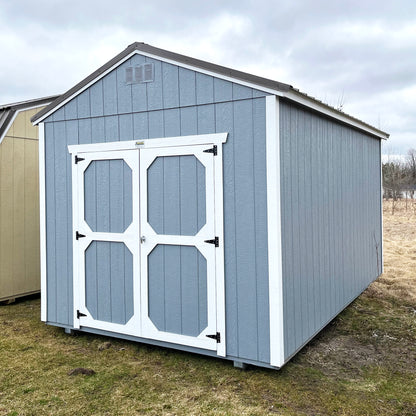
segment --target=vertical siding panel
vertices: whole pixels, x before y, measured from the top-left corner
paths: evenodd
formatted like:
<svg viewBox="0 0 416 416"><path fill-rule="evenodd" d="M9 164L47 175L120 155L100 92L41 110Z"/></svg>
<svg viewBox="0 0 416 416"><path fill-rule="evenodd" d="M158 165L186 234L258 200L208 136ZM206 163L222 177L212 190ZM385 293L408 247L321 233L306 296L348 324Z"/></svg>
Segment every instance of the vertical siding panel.
<svg viewBox="0 0 416 416"><path fill-rule="evenodd" d="M164 264L169 266L164 269L165 275L165 301L165 320L166 324L165 327L167 332L180 333L182 332L182 313L181 306L182 302L181 295L181 246L174 246L166 245L164 248Z"/></svg>
<svg viewBox="0 0 416 416"><path fill-rule="evenodd" d="M254 172L255 230L256 281L257 301L257 326L258 324L257 338L258 360L265 362L270 362L270 344L268 280L268 257L267 204L266 161L265 102L265 98L253 100L253 142Z"/></svg>
<svg viewBox="0 0 416 416"><path fill-rule="evenodd" d="M195 105L196 103L196 87L195 72L183 68L179 68L179 81L180 105L181 107Z"/></svg>
<svg viewBox="0 0 416 416"><path fill-rule="evenodd" d="M77 110L77 103L76 99L69 101L64 107L65 120L72 120L77 118L78 117Z"/></svg>
<svg viewBox="0 0 416 416"><path fill-rule="evenodd" d="M154 67L154 81L146 83L147 91L147 110L163 109L163 95L162 72L162 65L160 61L149 58L145 58L147 63L153 63Z"/></svg>
<svg viewBox="0 0 416 416"><path fill-rule="evenodd" d="M133 108L132 93L132 85L125 82L125 73L126 67L131 65L130 59L124 63L115 70L116 78L117 107L118 114L131 113Z"/></svg>
<svg viewBox="0 0 416 416"><path fill-rule="evenodd" d="M238 100L252 98L253 94L252 89L248 87L241 85L233 83L232 86L233 100Z"/></svg>
<svg viewBox="0 0 416 416"><path fill-rule="evenodd" d="M179 158L179 162L180 166L179 169L180 215L180 235L195 235L198 231L198 192L196 192L198 183L197 182L197 164L201 164L193 156L184 156ZM205 185L202 190L205 194Z"/></svg>
<svg viewBox="0 0 416 416"><path fill-rule="evenodd" d="M214 92L213 77L200 73L196 73L196 93L197 105L212 103L214 100Z"/></svg>
<svg viewBox="0 0 416 416"><path fill-rule="evenodd" d="M104 119L105 118L102 117L98 118L94 118L91 120L92 126L92 134L91 141L92 143L96 143L105 142L105 128Z"/></svg>
<svg viewBox="0 0 416 416"><path fill-rule="evenodd" d="M163 157L163 168L164 180L163 184L164 202L163 210L164 228L164 233L172 235L180 234L181 225L180 222L180 202L178 197L181 191L180 186L180 174L179 157Z"/></svg>
<svg viewBox="0 0 416 416"><path fill-rule="evenodd" d="M112 243L101 241L96 241L97 249L97 316L99 320L107 321L111 322L111 312L112 308L111 301L111 276L110 272L111 268L111 261L110 244Z"/></svg>
<svg viewBox="0 0 416 416"><path fill-rule="evenodd" d="M57 314L57 280L56 257L56 231L55 226L56 222L55 217L56 208L55 199L55 144L54 123L45 123L45 165L46 197L46 224L47 256L46 262L47 266L47 322L58 323Z"/></svg>
<svg viewBox="0 0 416 416"><path fill-rule="evenodd" d="M109 193L109 231L113 233L116 232L125 232L124 221L124 208L123 204L124 200L124 190L122 185L124 176L124 161L120 160L109 160L109 179L108 183Z"/></svg>
<svg viewBox="0 0 416 416"><path fill-rule="evenodd" d="M215 102L231 101L232 99L232 89L233 85L231 82L223 80L218 78L214 78L214 98Z"/></svg>
<svg viewBox="0 0 416 416"><path fill-rule="evenodd" d="M125 114L118 117L119 121L119 139L120 141L129 140L134 140L133 125L133 115L131 114Z"/></svg>
<svg viewBox="0 0 416 416"><path fill-rule="evenodd" d="M314 299L314 270L310 266L313 262L313 223L311 219L312 197L312 179L314 172L311 156L314 145L311 134L312 116L305 112L304 129L304 177L303 181L304 185L304 195L305 203L304 212L303 237L305 241L304 246L304 273L307 277L306 292L305 302L307 306L306 311L308 318L308 323L309 331L314 329L315 300Z"/></svg>
<svg viewBox="0 0 416 416"><path fill-rule="evenodd" d="M197 108L197 119L198 125L197 129L199 134L204 134L211 133L214 125L215 125L215 109L214 105L205 105Z"/></svg>
<svg viewBox="0 0 416 416"><path fill-rule="evenodd" d="M148 114L146 113L139 113L137 114L133 114L133 127L134 139L145 139L149 137L149 131Z"/></svg>
<svg viewBox="0 0 416 416"><path fill-rule="evenodd" d="M54 123L55 143L55 165L54 169L55 183L55 205L56 237L55 241L56 251L57 290L56 295L59 300L59 308L57 308L57 322L64 324L68 324L69 306L67 301L68 297L68 284L69 274L67 258L69 249L67 236L68 224L69 220L67 206L68 184L66 168L67 164L66 157L67 153L66 142L65 138L66 134L65 122ZM61 173L64 168L64 174Z"/></svg>
<svg viewBox="0 0 416 416"><path fill-rule="evenodd" d="M35 140L24 140L25 164L24 206L25 258L25 274L26 278L22 293L39 290L40 278L39 229L39 189L38 142ZM1 261L1 252L0 254L0 263Z"/></svg>
<svg viewBox="0 0 416 416"><path fill-rule="evenodd" d="M109 189L107 184L110 183L110 168L109 161L104 160L95 163L96 171L95 170L96 176L96 217L97 231L104 232L109 232L110 218L110 206Z"/></svg>
<svg viewBox="0 0 416 416"><path fill-rule="evenodd" d="M97 268L97 243L93 242L86 251L85 256L85 268L86 272L85 281L85 290L86 306L91 314L91 315L96 317L98 314L98 300L97 295L98 291L97 284L98 273Z"/></svg>
<svg viewBox="0 0 416 416"><path fill-rule="evenodd" d="M163 108L167 109L168 108L179 107L179 70L177 66L166 63L162 63L163 94Z"/></svg>
<svg viewBox="0 0 416 416"><path fill-rule="evenodd" d="M318 173L318 168L317 161L320 153L317 119L311 116L311 160L310 162L312 171L311 174L311 188L312 192L311 211L311 218L312 256L313 260L312 262L313 286L312 295L314 306L314 313L313 317L315 323L314 327L316 330L317 322L320 322L321 316L321 303L322 305L321 293L319 289L320 278L319 269L320 260L319 239L319 214L320 210L319 207L320 195L319 197L320 179Z"/></svg>
<svg viewBox="0 0 416 416"><path fill-rule="evenodd" d="M238 347L238 319L236 271L236 240L235 207L234 164L233 152L234 144L234 134L233 103L222 103L215 105L216 111L216 132L229 132L227 141L223 146L223 173L224 181L223 185L224 201L224 236L225 280L226 315L227 353L229 355L238 357L239 352Z"/></svg>
<svg viewBox="0 0 416 416"><path fill-rule="evenodd" d="M288 106L284 106L281 102L280 119L280 129L281 185L282 192L281 203L282 233L282 272L284 277L283 282L283 302L285 322L284 323L284 351L292 351L295 346L294 319L294 310L295 304L294 293L293 264L292 260L293 252L292 216L290 214L292 210L291 183L291 157L290 138L289 134L290 128L290 110Z"/></svg>
<svg viewBox="0 0 416 416"><path fill-rule="evenodd" d="M61 121L65 120L65 111L63 107L60 107L56 112L51 115L53 121Z"/></svg>
<svg viewBox="0 0 416 416"><path fill-rule="evenodd" d="M105 141L108 142L120 141L119 126L119 117L117 116L110 116L104 118L104 133Z"/></svg>
<svg viewBox="0 0 416 416"><path fill-rule="evenodd" d="M78 127L79 143L83 144L90 143L91 143L92 131L92 124L91 119L80 119L78 122Z"/></svg>
<svg viewBox="0 0 416 416"><path fill-rule="evenodd" d="M14 214L14 210L11 201L13 201L13 175L9 174L13 171L13 159L11 156L13 153L13 140L9 137L5 137L0 147L0 188L2 193L0 200L0 229L1 235L9 235L11 240L13 239L13 223L12 219ZM13 245L3 237L0 241L0 293L4 294L13 292L13 282L8 277L13 275L13 254L12 256ZM12 135L12 127L8 133Z"/></svg>
<svg viewBox="0 0 416 416"><path fill-rule="evenodd" d="M10 220L13 225L13 229L11 242L12 248L13 265L12 274L7 278L13 278L13 292L18 293L22 291L25 278L25 263L24 265L25 254L24 250L25 244L25 234L23 218L24 218L24 210L25 206L24 202L24 167L25 163L24 140L13 139L13 152L10 156L13 160L13 164L9 173L13 178L13 193L11 202L13 209L13 215Z"/></svg>
<svg viewBox="0 0 416 416"><path fill-rule="evenodd" d="M187 335L194 335L199 333L199 318L198 313L199 309L198 304L198 260L197 251L194 247L182 246L180 248L181 270L181 285L180 289L181 293L180 297L181 301L181 322L182 324L181 333Z"/></svg>
<svg viewBox="0 0 416 416"><path fill-rule="evenodd" d="M90 96L90 103L91 117L95 117L102 116L104 113L103 102L103 81L99 80L89 88Z"/></svg>
<svg viewBox="0 0 416 416"><path fill-rule="evenodd" d="M302 309L301 285L300 276L300 254L299 237L300 233L299 226L299 219L300 215L299 208L298 173L299 169L298 164L298 158L294 155L299 155L300 150L299 147L298 140L291 140L291 187L294 191L292 194L292 205L293 219L292 223L293 243L293 268L294 290L295 296L299 296L299 303L294 305L295 335L296 344L297 342L298 344L302 337L303 322ZM296 111L292 111L291 118L291 126L290 131L297 139L299 135L298 127L299 127L298 115Z"/></svg>
<svg viewBox="0 0 416 416"><path fill-rule="evenodd" d="M164 116L163 111L153 111L148 113L149 131L149 138L160 138L164 136L164 125L163 118Z"/></svg>
<svg viewBox="0 0 416 416"><path fill-rule="evenodd" d="M170 109L164 111L164 137L171 137L180 136L180 110L178 109Z"/></svg>
<svg viewBox="0 0 416 416"><path fill-rule="evenodd" d="M301 299L301 319L300 323L301 327L301 333L307 333L310 325L308 311L309 271L306 264L308 230L306 228L305 213L306 215L306 194L307 190L305 184L305 180L306 174L305 170L307 150L305 140L305 113L299 113L298 126L298 131L297 152L292 156L297 158L297 171L295 175L298 182L298 210L299 214L298 221L298 234L295 238L298 240L299 248L298 256L299 268L299 287Z"/></svg>
<svg viewBox="0 0 416 416"><path fill-rule="evenodd" d="M234 149L235 177L235 210L236 238L238 309L239 316L238 327L239 357L244 358L257 357L257 312L255 270L256 261L254 256L255 238L254 220L255 216L254 207L254 187L253 168L252 135L253 128L252 121L252 102L248 101L234 102L234 123L236 143Z"/></svg>
<svg viewBox="0 0 416 416"><path fill-rule="evenodd" d="M147 83L140 83L138 84L132 84L132 100L133 112L147 111L148 108L147 103ZM141 55L135 54L131 59L131 65L136 66L143 64L145 61L145 57Z"/></svg>
<svg viewBox="0 0 416 416"><path fill-rule="evenodd" d="M112 115L117 114L118 110L117 105L117 100L118 96L117 91L117 71L113 71L106 75L103 79L103 105L104 115Z"/></svg>
<svg viewBox="0 0 416 416"><path fill-rule="evenodd" d="M166 314L165 307L165 274L164 251L165 246L159 245L151 252L148 258L148 276L152 276L149 280L148 294L149 302L149 316L158 329L165 330L165 318Z"/></svg>
<svg viewBox="0 0 416 416"><path fill-rule="evenodd" d="M91 113L90 108L90 90L86 90L76 97L77 107L78 118L85 118L90 117Z"/></svg>
<svg viewBox="0 0 416 416"><path fill-rule="evenodd" d="M111 300L111 322L123 324L125 321L126 315L125 311L126 301L124 294L125 273L124 266L124 248L125 246L120 243L110 243L110 280L111 294L110 292Z"/></svg>
<svg viewBox="0 0 416 416"><path fill-rule="evenodd" d="M67 231L66 235L67 243L67 265L68 273L66 278L68 311L68 321L69 325L73 325L73 283L72 279L73 273L73 249L72 245L73 237L73 224L72 219L73 215L72 208L72 172L71 157L68 151L66 153L66 171L67 193L66 199L67 219ZM75 120L66 122L66 146L80 143L79 142L79 124L78 120Z"/></svg>
<svg viewBox="0 0 416 416"><path fill-rule="evenodd" d="M181 135L194 135L198 133L198 126L197 111L196 107L190 107L186 108L180 108L181 130Z"/></svg>

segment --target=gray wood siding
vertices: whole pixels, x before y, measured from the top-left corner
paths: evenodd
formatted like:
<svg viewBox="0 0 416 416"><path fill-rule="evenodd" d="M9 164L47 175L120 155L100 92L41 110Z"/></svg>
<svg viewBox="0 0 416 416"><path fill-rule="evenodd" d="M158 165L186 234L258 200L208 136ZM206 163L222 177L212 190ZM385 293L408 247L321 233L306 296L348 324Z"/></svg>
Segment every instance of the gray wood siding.
<svg viewBox="0 0 416 416"><path fill-rule="evenodd" d="M46 150L46 176L48 307L48 321L61 325L72 325L72 244L71 169L67 144L140 139L220 132L229 132L228 140L224 147L224 211L227 356L269 363L269 330L266 178L265 101L263 93L168 64L136 55L48 118L45 124ZM154 62L156 82L146 84L124 85L124 66L138 64L146 61Z"/></svg>
<svg viewBox="0 0 416 416"><path fill-rule="evenodd" d="M195 247L188 246L166 245L161 244L155 247L148 257L149 313L149 317L157 328L162 331L192 336L198 336L208 325L207 301L207 261Z"/></svg>
<svg viewBox="0 0 416 416"><path fill-rule="evenodd" d="M325 118L317 116L296 106L283 101L280 106L281 195L282 221L283 279L285 358L289 358L307 341L321 329L376 278L381 272L380 141Z"/></svg>

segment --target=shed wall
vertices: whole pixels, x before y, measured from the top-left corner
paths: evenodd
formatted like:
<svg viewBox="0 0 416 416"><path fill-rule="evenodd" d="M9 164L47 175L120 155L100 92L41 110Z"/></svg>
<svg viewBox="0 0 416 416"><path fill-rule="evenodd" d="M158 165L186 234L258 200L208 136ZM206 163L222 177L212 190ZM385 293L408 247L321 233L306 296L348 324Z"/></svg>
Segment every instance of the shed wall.
<svg viewBox="0 0 416 416"><path fill-rule="evenodd" d="M72 326L72 244L71 165L67 145L74 144L225 132L230 133L224 147L224 212L227 356L269 363L269 328L266 175L265 108L264 93L159 61L136 55L93 85L45 120L47 263L47 319L50 323L66 326ZM154 63L156 80L152 83L131 85L124 84L124 66L140 64L145 61Z"/></svg>
<svg viewBox="0 0 416 416"><path fill-rule="evenodd" d="M372 137L330 120L316 115L288 102L280 101L280 126L282 235L285 360L290 357L381 274L381 225L380 140Z"/></svg>
<svg viewBox="0 0 416 416"><path fill-rule="evenodd" d="M8 299L40 291L39 237L39 191L37 127L32 126L29 119L40 110L39 108L19 112L0 145L0 300Z"/></svg>

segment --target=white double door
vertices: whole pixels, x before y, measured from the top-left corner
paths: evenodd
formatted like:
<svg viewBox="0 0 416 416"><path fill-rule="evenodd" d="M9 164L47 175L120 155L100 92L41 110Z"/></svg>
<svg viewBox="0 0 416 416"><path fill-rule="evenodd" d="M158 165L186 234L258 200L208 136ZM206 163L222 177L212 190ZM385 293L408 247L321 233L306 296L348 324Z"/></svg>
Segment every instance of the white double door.
<svg viewBox="0 0 416 416"><path fill-rule="evenodd" d="M74 328L87 327L217 351L219 355L225 355L225 340L218 329L224 327L222 247L222 207L216 211L216 199L222 201L222 183L214 172L219 162L211 144L203 145L147 148L115 151L82 151L82 144L73 155L74 313Z"/></svg>

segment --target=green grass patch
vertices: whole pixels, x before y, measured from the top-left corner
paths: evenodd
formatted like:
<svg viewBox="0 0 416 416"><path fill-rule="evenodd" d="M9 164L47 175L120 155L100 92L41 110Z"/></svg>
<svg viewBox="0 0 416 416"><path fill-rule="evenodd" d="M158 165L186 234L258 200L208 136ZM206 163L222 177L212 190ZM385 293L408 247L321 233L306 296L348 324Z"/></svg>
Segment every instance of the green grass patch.
<svg viewBox="0 0 416 416"><path fill-rule="evenodd" d="M365 293L352 304L284 367L279 371L251 367L248 371L234 369L231 362L120 340L86 334L68 336L62 329L44 325L39 320L40 300L32 297L0 308L0 415L266 415L349 415L353 416L416 415L416 330L414 305ZM94 370L94 374L69 375L70 371L79 367Z"/></svg>

